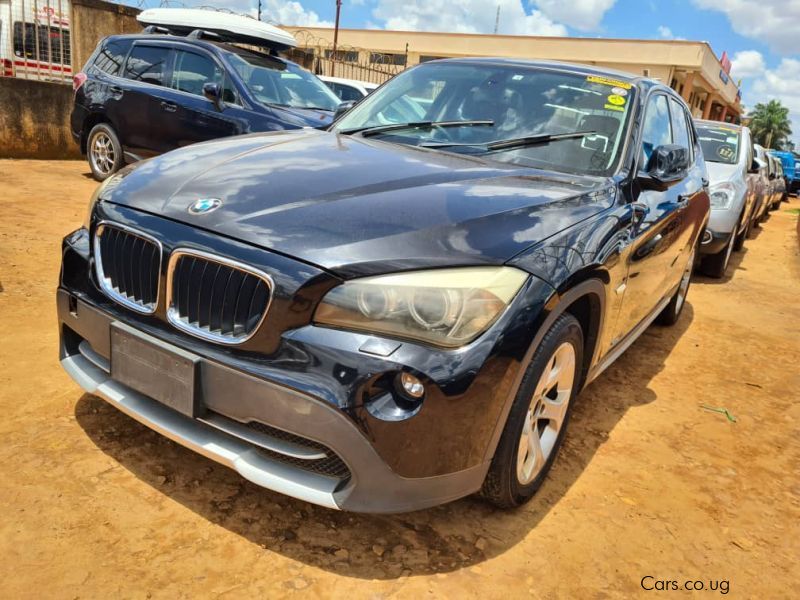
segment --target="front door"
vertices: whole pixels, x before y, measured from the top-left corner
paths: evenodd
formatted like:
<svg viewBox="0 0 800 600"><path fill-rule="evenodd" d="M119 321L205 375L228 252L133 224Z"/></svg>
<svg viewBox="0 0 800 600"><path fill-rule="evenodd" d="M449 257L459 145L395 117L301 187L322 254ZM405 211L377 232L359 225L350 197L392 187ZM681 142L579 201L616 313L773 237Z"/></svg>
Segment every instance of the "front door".
<svg viewBox="0 0 800 600"><path fill-rule="evenodd" d="M624 295L615 329L613 343L617 343L647 317L670 292L679 278L679 270L683 270L686 242L689 235L685 212L697 187L702 191L702 176L682 180L663 191L641 190L634 181L631 195L633 202L629 210L637 213L638 224L632 226L622 254L627 264L627 278L614 292ZM646 104L639 164L642 169L648 164L653 153L658 146L669 144L691 145L687 137L687 125L681 114L682 126L671 115L671 100L665 93L654 93ZM683 109L675 102L675 108Z"/></svg>

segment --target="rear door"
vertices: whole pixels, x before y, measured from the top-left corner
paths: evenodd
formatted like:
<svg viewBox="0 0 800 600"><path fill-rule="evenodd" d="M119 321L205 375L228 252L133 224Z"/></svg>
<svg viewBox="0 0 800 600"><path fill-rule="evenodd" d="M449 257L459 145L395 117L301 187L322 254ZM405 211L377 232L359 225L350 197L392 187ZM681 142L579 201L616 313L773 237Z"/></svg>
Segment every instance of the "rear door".
<svg viewBox="0 0 800 600"><path fill-rule="evenodd" d="M149 42L135 42L127 58L125 70L125 80L124 101L119 107L128 114L120 133L124 144L141 157L146 157L165 152L175 147L173 140L174 132L174 120L177 105L171 97L171 91L166 85L169 79L174 53L168 45Z"/></svg>

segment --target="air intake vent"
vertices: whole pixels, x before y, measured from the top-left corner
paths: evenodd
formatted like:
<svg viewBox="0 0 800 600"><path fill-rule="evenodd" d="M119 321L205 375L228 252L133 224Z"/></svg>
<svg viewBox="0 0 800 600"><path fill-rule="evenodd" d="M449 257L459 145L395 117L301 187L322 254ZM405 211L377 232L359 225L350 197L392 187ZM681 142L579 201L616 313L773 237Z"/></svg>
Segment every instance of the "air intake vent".
<svg viewBox="0 0 800 600"><path fill-rule="evenodd" d="M169 321L176 327L191 334L211 341L228 344L242 343L253 335L265 317L271 299L272 281L268 275L238 262L194 250L178 249L171 254L168 271L167 312Z"/></svg>
<svg viewBox="0 0 800 600"><path fill-rule="evenodd" d="M159 242L147 235L120 225L101 222L96 228L94 244L95 260L95 267L98 283L106 294L119 303L138 312L149 314L155 311L158 299L160 269L162 250Z"/></svg>

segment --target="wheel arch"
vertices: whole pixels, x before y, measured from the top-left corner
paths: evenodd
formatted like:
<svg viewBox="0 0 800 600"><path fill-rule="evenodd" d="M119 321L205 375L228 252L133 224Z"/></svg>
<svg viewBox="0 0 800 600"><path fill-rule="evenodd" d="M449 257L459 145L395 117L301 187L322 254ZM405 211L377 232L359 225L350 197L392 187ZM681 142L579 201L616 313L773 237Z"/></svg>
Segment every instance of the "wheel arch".
<svg viewBox="0 0 800 600"><path fill-rule="evenodd" d="M526 352L497 422L491 439L486 451L485 460L491 460L495 453L509 414L525 374L536 350L547 332L559 316L568 313L577 319L583 331L584 339L583 363L581 367L579 391L582 390L591 367L598 361L599 343L605 320L606 306L606 285L602 278L602 274L595 273L561 291L554 291L545 306L545 315L536 329Z"/></svg>
<svg viewBox="0 0 800 600"><path fill-rule="evenodd" d="M104 113L95 111L89 114L84 121L80 137L80 152L85 155L87 151L88 136L92 129L99 123L106 123L116 131L117 130L114 124Z"/></svg>

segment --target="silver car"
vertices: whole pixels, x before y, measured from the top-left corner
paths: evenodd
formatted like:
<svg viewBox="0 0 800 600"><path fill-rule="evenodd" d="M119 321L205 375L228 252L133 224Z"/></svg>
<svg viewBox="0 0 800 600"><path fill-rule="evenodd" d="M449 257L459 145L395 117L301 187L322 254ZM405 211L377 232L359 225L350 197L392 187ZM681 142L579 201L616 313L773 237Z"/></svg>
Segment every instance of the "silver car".
<svg viewBox="0 0 800 600"><path fill-rule="evenodd" d="M711 215L700 249L702 259L701 268L707 275L719 278L724 276L733 250L741 250L754 220L754 209L762 192L762 184L759 172L760 166L754 159L754 152L749 128L715 121L695 121L710 181Z"/></svg>

